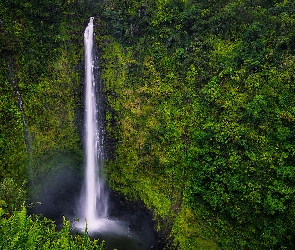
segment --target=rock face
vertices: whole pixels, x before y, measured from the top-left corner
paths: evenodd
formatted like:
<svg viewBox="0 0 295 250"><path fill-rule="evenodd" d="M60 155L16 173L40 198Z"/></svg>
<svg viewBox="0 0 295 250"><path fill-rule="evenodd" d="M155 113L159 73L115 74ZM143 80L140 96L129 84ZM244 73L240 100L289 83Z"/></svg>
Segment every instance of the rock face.
<svg viewBox="0 0 295 250"><path fill-rule="evenodd" d="M137 248L140 249L164 249L166 242L164 238L160 233L156 232L155 228L156 226L152 218L152 212L147 209L142 202L135 202L126 200L124 196L117 193L111 190L110 195L110 205L109 216L112 217L117 218L123 221L128 221L128 226L131 232L134 232L143 240L142 247L145 246L145 248Z"/></svg>

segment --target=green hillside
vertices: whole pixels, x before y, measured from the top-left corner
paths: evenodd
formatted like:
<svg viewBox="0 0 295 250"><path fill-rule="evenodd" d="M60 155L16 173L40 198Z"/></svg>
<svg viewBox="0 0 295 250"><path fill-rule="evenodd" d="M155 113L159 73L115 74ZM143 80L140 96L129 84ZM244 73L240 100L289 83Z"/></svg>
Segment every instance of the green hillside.
<svg viewBox="0 0 295 250"><path fill-rule="evenodd" d="M37 192L38 186L46 176L60 168L56 162L62 158L75 171L80 172L83 155L81 148L81 129L83 121L83 31L91 15L95 17L95 30L100 60L101 75L105 92L109 159L106 170L110 186L130 199L141 200L153 211L159 229L168 239L168 249L294 249L295 241L295 135L295 2L291 0L209 0L205 1L175 0L116 0L94 1L72 0L28 1L8 0L0 3L0 153L0 179L12 178L19 187L25 179L36 184L31 192ZM25 129L19 103L18 92L21 96L26 124ZM1 217L6 221L12 212Z"/></svg>
<svg viewBox="0 0 295 250"><path fill-rule="evenodd" d="M112 109L108 116L113 133L117 140L115 158L108 167L109 180L113 188L144 201L152 209L159 220L159 227L169 234L180 249L294 249L294 180L295 86L294 82L295 16L294 1L107 1L103 16L108 29L114 35L102 38L103 73L109 104Z"/></svg>

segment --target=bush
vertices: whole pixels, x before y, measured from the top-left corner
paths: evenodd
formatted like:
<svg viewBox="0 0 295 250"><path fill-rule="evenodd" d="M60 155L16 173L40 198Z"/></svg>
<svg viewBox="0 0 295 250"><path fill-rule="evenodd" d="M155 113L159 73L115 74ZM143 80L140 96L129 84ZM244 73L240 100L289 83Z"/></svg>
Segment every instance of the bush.
<svg viewBox="0 0 295 250"><path fill-rule="evenodd" d="M4 215L7 217L11 216L15 210L19 210L23 204L24 200L26 199L25 182L20 186L11 178L5 178L0 184L0 215Z"/></svg>
<svg viewBox="0 0 295 250"><path fill-rule="evenodd" d="M56 228L54 222L49 219L29 216L27 214L26 209L23 205L21 211L15 211L12 216L8 219L4 217L1 218L0 229L1 232L0 237L0 249L29 249L88 249L86 250L97 249L102 250L104 247L103 243L99 245L97 240L92 241L86 234L80 235L71 235L70 223L64 219L63 223L63 227L59 232Z"/></svg>

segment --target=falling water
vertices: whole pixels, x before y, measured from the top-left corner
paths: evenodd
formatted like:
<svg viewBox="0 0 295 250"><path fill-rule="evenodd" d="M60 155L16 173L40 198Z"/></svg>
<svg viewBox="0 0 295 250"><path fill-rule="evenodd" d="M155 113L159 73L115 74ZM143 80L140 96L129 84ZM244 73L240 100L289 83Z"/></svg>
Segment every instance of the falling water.
<svg viewBox="0 0 295 250"><path fill-rule="evenodd" d="M26 123L25 114L24 110L23 103L20 91L19 92L18 82L15 78L16 74L16 72L14 72L15 66L13 62L11 62L7 64L9 70L9 74L8 76L11 83L17 95L18 101L18 107L21 113L22 120L24 131L25 142L29 153L31 152L30 148L30 141L28 128Z"/></svg>
<svg viewBox="0 0 295 250"><path fill-rule="evenodd" d="M15 76L17 75L15 71L16 67L12 61L7 64L9 71L8 77L17 95L18 103L18 107L21 114L21 118L22 120L24 137L27 150L28 154L28 166L30 179L32 180L33 173L32 166L32 153L30 139L29 130L26 121L25 112L21 93L19 89L18 82L18 78Z"/></svg>
<svg viewBox="0 0 295 250"><path fill-rule="evenodd" d="M31 149L30 151L31 146L30 148L30 143L29 134L27 126L24 112L23 103L20 92L18 91L20 90L16 90L18 99L18 103L19 109L21 113L22 119L24 130L24 132L25 140L28 152L30 153Z"/></svg>
<svg viewBox="0 0 295 250"><path fill-rule="evenodd" d="M79 204L79 221L74 221L74 232L87 229L88 234L95 238L105 240L106 244L106 249L118 249L139 250L152 248L153 235L151 239L145 237L153 234L152 226L150 230L144 222L141 227L143 231L142 234L132 230L126 217L122 220L108 215L108 193L106 192L105 181L101 173L104 163L104 154L103 139L104 131L102 111L102 87L100 81L98 81L98 72L97 68L98 61L94 51L93 26L93 18L92 16L84 33L85 59L85 115L84 119L85 127L85 138L84 142L85 154L85 181ZM110 214L115 211L110 209ZM131 225L135 224L130 221Z"/></svg>
<svg viewBox="0 0 295 250"><path fill-rule="evenodd" d="M100 88L99 83L96 79L95 72L97 61L95 59L95 55L93 47L93 18L92 16L84 33L85 59L85 116L84 120L85 128L85 139L84 143L85 157L85 181L83 193L82 192L80 206L82 209L81 217L87 221L88 229L97 227L98 219L106 219L107 215L107 210L108 196L106 192L104 179L101 174L104 160L103 135L103 121L101 113L101 92L96 90Z"/></svg>

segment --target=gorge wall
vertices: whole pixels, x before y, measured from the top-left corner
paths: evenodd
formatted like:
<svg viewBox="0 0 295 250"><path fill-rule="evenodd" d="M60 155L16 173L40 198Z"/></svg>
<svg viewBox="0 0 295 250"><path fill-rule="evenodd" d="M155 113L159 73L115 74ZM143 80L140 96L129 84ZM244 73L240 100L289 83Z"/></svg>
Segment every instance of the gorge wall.
<svg viewBox="0 0 295 250"><path fill-rule="evenodd" d="M89 16L97 16L95 30L101 61L101 69L108 109L106 114L107 124L108 158L107 173L109 185L131 199L141 200L153 211L158 224L158 229L171 238L171 248L188 249L257 249L281 248L290 249L294 248L294 156L295 110L294 105L295 7L293 1L184 1L179 0L159 1L122 1L110 0L102 2L76 1L43 1L37 5L33 0L26 3L11 0L0 4L1 21L0 26L0 66L1 92L0 118L1 178L12 177L19 183L30 178L35 181L44 179L48 173L54 172L63 165L70 165L76 173L81 173L81 125L83 61L83 31ZM22 117L13 80L17 85L23 101L23 107L31 144L31 154L27 153ZM71 164L67 164L65 154L71 159Z"/></svg>

